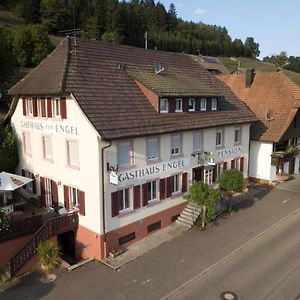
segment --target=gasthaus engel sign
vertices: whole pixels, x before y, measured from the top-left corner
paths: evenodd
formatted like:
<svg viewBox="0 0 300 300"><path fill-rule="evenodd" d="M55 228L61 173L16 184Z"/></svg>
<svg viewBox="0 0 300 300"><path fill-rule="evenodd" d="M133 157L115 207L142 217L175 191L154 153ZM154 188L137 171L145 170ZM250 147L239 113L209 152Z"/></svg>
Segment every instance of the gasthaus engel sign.
<svg viewBox="0 0 300 300"><path fill-rule="evenodd" d="M189 166L189 159L177 159L179 160L174 160L167 162L162 163L149 166L142 168L137 169L128 171L129 172L120 172L118 175L118 179L119 183L139 179L156 174L159 174L171 171L175 171Z"/></svg>

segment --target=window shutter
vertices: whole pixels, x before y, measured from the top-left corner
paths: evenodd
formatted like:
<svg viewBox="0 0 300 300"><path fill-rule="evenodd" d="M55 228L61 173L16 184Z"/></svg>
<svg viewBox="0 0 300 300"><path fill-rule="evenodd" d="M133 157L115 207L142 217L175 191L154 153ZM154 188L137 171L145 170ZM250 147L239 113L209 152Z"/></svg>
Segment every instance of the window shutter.
<svg viewBox="0 0 300 300"><path fill-rule="evenodd" d="M119 205L118 192L115 192L111 193L111 205L112 213L112 217L114 217L118 215L119 215Z"/></svg>
<svg viewBox="0 0 300 300"><path fill-rule="evenodd" d="M42 206L46 206L45 188L45 181L44 177L40 177L40 182L41 198L41 204Z"/></svg>
<svg viewBox="0 0 300 300"><path fill-rule="evenodd" d="M183 193L187 192L187 172L186 172L182 174L182 191Z"/></svg>
<svg viewBox="0 0 300 300"><path fill-rule="evenodd" d="M143 206L146 206L148 203L148 198L147 187L147 183L144 183L142 186L143 202Z"/></svg>
<svg viewBox="0 0 300 300"><path fill-rule="evenodd" d="M41 98L43 99L40 99L41 103L41 109L42 117L46 117L46 102L45 98Z"/></svg>
<svg viewBox="0 0 300 300"><path fill-rule="evenodd" d="M60 101L60 105L61 115L62 119L66 119L67 118L66 103L66 98L61 98Z"/></svg>
<svg viewBox="0 0 300 300"><path fill-rule="evenodd" d="M21 172L22 176L25 177L26 177L26 173L24 169L22 169ZM27 190L26 189L27 185L23 185L23 189Z"/></svg>
<svg viewBox="0 0 300 300"><path fill-rule="evenodd" d="M235 159L231 160L231 169L234 169L234 160Z"/></svg>
<svg viewBox="0 0 300 300"><path fill-rule="evenodd" d="M138 185L133 187L133 208L136 209L140 208L141 204L140 203L140 185Z"/></svg>
<svg viewBox="0 0 300 300"><path fill-rule="evenodd" d="M52 198L52 202L54 206L58 206L58 192L57 185L55 181L51 180L51 184Z"/></svg>
<svg viewBox="0 0 300 300"><path fill-rule="evenodd" d="M36 182L35 177L33 173L31 173L31 178L33 179L32 184L32 190L35 195L36 193Z"/></svg>
<svg viewBox="0 0 300 300"><path fill-rule="evenodd" d="M37 103L37 98L33 98L33 116L36 116L34 117L38 116Z"/></svg>
<svg viewBox="0 0 300 300"><path fill-rule="evenodd" d="M51 98L47 98L47 117L52 118L52 100Z"/></svg>
<svg viewBox="0 0 300 300"><path fill-rule="evenodd" d="M78 193L79 209L79 213L84 216L85 216L85 194L84 192L79 190Z"/></svg>
<svg viewBox="0 0 300 300"><path fill-rule="evenodd" d="M243 172L244 170L244 157L241 157L240 160L240 171Z"/></svg>
<svg viewBox="0 0 300 300"><path fill-rule="evenodd" d="M227 162L223 162L223 170L227 170Z"/></svg>
<svg viewBox="0 0 300 300"><path fill-rule="evenodd" d="M167 198L171 197L172 193L172 192L173 176L171 176L167 178Z"/></svg>
<svg viewBox="0 0 300 300"><path fill-rule="evenodd" d="M215 182L217 178L217 165L215 165L213 169L213 182Z"/></svg>
<svg viewBox="0 0 300 300"><path fill-rule="evenodd" d="M26 98L22 98L23 113L23 114L25 117L27 112L26 111Z"/></svg>
<svg viewBox="0 0 300 300"><path fill-rule="evenodd" d="M160 179L160 200L162 200L166 198L166 179L162 178L164 179Z"/></svg>
<svg viewBox="0 0 300 300"><path fill-rule="evenodd" d="M64 186L64 205L67 210L69 210L69 205L70 207L69 202L69 187L65 185Z"/></svg>

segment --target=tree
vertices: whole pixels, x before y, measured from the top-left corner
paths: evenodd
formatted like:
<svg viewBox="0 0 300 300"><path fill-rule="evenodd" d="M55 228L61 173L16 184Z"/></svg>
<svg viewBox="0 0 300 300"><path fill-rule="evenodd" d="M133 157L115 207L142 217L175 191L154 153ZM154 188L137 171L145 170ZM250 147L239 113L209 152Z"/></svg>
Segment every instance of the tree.
<svg viewBox="0 0 300 300"><path fill-rule="evenodd" d="M260 43L255 43L254 38L252 37L247 37L245 41L245 47L249 49L250 52L252 57L255 58L259 56L260 55L259 44Z"/></svg>
<svg viewBox="0 0 300 300"><path fill-rule="evenodd" d="M4 126L3 124L3 120L0 120L0 171L13 172L18 163L18 158L17 143L16 138L13 133L10 127L8 126Z"/></svg>
<svg viewBox="0 0 300 300"><path fill-rule="evenodd" d="M206 223L210 221L213 216L215 212L215 207L220 198L219 192L205 183L198 181L193 181L189 188L188 193L184 198L190 201L201 207L202 215L202 227L204 227Z"/></svg>

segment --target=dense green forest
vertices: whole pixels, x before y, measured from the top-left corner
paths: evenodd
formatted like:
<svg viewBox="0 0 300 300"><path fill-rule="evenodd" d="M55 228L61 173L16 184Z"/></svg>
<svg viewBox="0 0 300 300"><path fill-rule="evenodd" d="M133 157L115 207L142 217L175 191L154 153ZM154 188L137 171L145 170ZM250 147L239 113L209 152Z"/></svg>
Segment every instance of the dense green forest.
<svg viewBox="0 0 300 300"><path fill-rule="evenodd" d="M300 73L300 57L290 56L288 57L287 53L283 51L280 54L276 55L268 56L263 58L263 61L274 64L276 66L280 68L284 68L291 71Z"/></svg>

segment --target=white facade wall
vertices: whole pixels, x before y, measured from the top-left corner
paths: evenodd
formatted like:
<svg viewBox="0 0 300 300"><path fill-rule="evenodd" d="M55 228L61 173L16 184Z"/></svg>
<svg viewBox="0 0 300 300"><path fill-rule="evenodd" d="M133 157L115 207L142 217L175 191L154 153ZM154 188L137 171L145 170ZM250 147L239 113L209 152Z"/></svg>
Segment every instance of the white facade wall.
<svg viewBox="0 0 300 300"><path fill-rule="evenodd" d="M157 180L161 178L166 178L180 172L188 172L188 182L192 182L192 169L198 166L197 161L197 157L192 157L193 149L193 145L194 131L182 132L183 138L183 157L171 159L171 134L165 134L160 136L160 155L161 160L158 164L175 160L185 159L189 161L189 165L179 169L163 172L156 174L150 175L141 179L128 180L128 181L121 183L117 186L109 183L109 177L105 175L105 190L106 216L106 231L110 231L122 226L124 226L171 207L184 201L183 196L174 197L160 201L153 205L142 207L127 214L111 217L111 193L121 189L131 187L135 185L139 185L151 180ZM202 130L203 136L203 150L213 153L216 163L225 161L229 162L227 168L230 169L231 160L240 157L244 157L244 176L248 177L248 160L249 138L249 124L245 124L241 126L242 128L242 141L241 145L234 145L234 134L235 126L228 126L224 128L224 146L220 149L216 149L216 128L211 128ZM122 172L130 171L144 168L152 165L147 165L146 158L146 137L142 137L133 139L134 151L134 166L127 170L122 170ZM105 150L105 164L108 163L113 166L117 166L117 142L113 142L111 147ZM238 153L229 155L225 154L225 150L232 149L239 148ZM107 171L104 172L108 175Z"/></svg>
<svg viewBox="0 0 300 300"><path fill-rule="evenodd" d="M80 224L85 227L97 233L101 233L102 224L102 220L100 212L100 177L101 163L98 146L98 134L84 114L73 97L67 97L66 101L67 105L67 119L63 119L46 118L23 116L22 105L22 99L19 99L16 109L12 117L11 122L13 128L18 137L18 142L20 162L17 170L21 175L21 169L26 169L34 174L54 180L58 184L58 194L59 204L63 206L64 202L63 185L71 186L79 189L85 192L85 216L80 216ZM24 127L24 122L33 122L36 124L41 123L51 125L65 125L76 126L78 130L77 134L58 133L54 130L41 130ZM79 158L79 169L69 167L67 163L67 140L73 140L78 142ZM48 161L43 158L43 151L42 136L47 135L51 136L53 157L53 162ZM22 138L23 132L30 132L32 155L24 153ZM40 187L37 183L37 195L40 194ZM39 177L36 182L39 183Z"/></svg>
<svg viewBox="0 0 300 300"><path fill-rule="evenodd" d="M250 140L250 151L249 156L250 154L249 169L249 177L251 177L271 181L276 178L276 168L271 168L271 155L273 151L273 142L266 142L254 141Z"/></svg>

